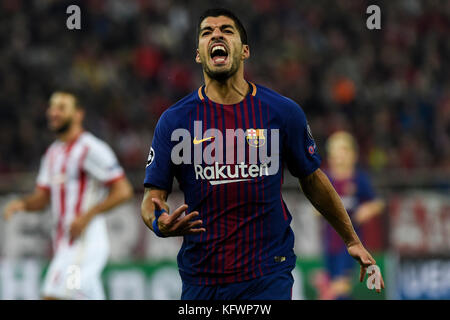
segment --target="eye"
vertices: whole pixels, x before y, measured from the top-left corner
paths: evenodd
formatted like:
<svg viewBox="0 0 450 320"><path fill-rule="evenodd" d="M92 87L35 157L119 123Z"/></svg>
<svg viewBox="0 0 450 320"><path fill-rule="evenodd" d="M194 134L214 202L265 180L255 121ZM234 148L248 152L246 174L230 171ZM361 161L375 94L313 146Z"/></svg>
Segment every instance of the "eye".
<svg viewBox="0 0 450 320"><path fill-rule="evenodd" d="M230 29L226 29L224 32L224 33L233 34L233 31Z"/></svg>
<svg viewBox="0 0 450 320"><path fill-rule="evenodd" d="M202 33L202 37L207 35L211 33L210 31L206 31Z"/></svg>

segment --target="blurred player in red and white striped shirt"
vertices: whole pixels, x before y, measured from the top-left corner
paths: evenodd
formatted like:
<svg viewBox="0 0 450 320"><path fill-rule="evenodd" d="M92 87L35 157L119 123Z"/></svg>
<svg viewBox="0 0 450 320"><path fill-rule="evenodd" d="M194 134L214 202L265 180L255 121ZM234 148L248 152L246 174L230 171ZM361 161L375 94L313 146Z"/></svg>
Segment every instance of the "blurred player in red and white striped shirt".
<svg viewBox="0 0 450 320"><path fill-rule="evenodd" d="M109 210L132 197L133 191L113 151L107 144L83 129L84 109L80 105L77 96L71 92L59 91L52 94L47 114L49 128L56 134L57 138L50 146L42 158L36 186L34 192L20 199L14 200L7 204L4 211L5 218L9 219L14 213L22 211L40 211L50 204L54 225L52 237L53 241L54 256L47 272L43 288L43 299L105 299L101 279L101 273L108 259L109 247L105 220L101 213Z"/></svg>

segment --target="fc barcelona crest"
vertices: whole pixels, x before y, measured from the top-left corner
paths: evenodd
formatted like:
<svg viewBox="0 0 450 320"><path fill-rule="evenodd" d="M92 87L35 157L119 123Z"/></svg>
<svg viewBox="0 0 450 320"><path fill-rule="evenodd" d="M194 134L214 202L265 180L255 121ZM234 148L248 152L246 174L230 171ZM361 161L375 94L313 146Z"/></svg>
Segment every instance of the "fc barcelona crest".
<svg viewBox="0 0 450 320"><path fill-rule="evenodd" d="M249 145L253 147L257 147L265 145L266 139L264 135L264 129L256 129L250 128L252 129L247 129L246 134L246 139Z"/></svg>

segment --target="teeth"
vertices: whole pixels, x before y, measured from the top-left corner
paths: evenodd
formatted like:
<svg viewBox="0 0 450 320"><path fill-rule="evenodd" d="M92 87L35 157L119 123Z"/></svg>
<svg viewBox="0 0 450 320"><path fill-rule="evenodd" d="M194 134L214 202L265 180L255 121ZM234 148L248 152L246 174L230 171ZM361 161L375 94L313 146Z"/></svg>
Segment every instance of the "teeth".
<svg viewBox="0 0 450 320"><path fill-rule="evenodd" d="M222 50L226 52L225 47L220 45L217 46L216 46L212 49L212 53L216 51L217 50Z"/></svg>

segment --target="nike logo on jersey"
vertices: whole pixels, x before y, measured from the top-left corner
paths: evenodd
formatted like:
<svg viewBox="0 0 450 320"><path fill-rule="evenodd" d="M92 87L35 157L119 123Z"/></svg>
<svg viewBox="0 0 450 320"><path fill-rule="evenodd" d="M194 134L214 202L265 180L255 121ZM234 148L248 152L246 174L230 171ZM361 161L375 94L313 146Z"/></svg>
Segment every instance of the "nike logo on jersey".
<svg viewBox="0 0 450 320"><path fill-rule="evenodd" d="M227 180L213 181L209 181L211 185L216 185L232 183L239 182L247 181L251 181L253 179L236 179L234 180Z"/></svg>
<svg viewBox="0 0 450 320"><path fill-rule="evenodd" d="M212 137L203 138L205 139L197 140L196 136L195 138L194 136L193 143L195 145L202 143L202 142L210 140L214 138L214 136L210 136Z"/></svg>
<svg viewBox="0 0 450 320"><path fill-rule="evenodd" d="M174 165L194 165L195 180L205 180L212 185L224 184L252 180L265 176L274 175L279 171L280 147L279 129L255 129L229 128L222 130L215 128L210 128L203 132L204 126L203 121L194 121L193 129L178 128L172 131L171 140L174 144L171 151L171 160ZM211 140L215 143L201 144ZM190 134L195 131L195 135Z"/></svg>

